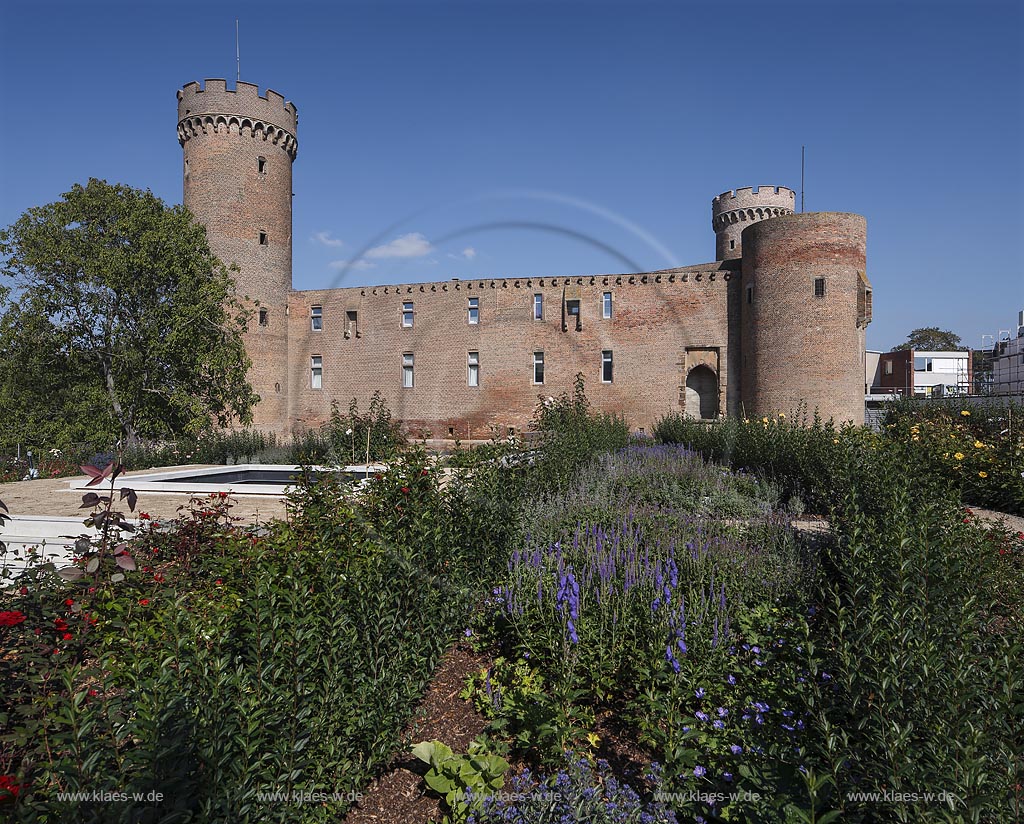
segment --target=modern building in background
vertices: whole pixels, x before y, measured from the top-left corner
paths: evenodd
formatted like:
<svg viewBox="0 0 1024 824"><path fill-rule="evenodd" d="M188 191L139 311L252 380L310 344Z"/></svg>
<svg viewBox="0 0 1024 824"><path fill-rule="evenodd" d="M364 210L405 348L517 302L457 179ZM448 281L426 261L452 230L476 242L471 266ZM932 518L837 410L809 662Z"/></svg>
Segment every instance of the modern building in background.
<svg viewBox="0 0 1024 824"><path fill-rule="evenodd" d="M816 410L827 420L862 422L865 331L872 314L872 293L865 269L866 220L850 213L794 213L795 192L783 187L730 189L712 200L711 220L716 239L715 261L653 272L491 277L303 291L292 289L292 165L298 153L296 106L277 93L241 81L231 90L222 79L187 84L178 93L178 138L183 150L184 204L206 228L211 248L224 262L237 264L236 289L248 300L254 316L245 338L252 365L249 379L261 399L254 413L257 428L284 434L327 421L333 402L345 407L353 397L364 407L375 390L381 390L395 417L413 431L440 437L480 438L526 427L540 398L572 390L575 375L583 374L589 399L597 408L624 415L635 429L648 428L668 412L712 419L724 414L758 416Z"/></svg>
<svg viewBox="0 0 1024 824"><path fill-rule="evenodd" d="M973 370L971 352L967 350L937 351L899 350L879 354L870 394L880 395L885 394L910 395L918 397L932 397L959 396L973 394Z"/></svg>
<svg viewBox="0 0 1024 824"><path fill-rule="evenodd" d="M1000 332L991 352L991 375L988 382L988 393L995 395L1015 395L1024 396L1024 309L1018 315L1015 331L1005 330Z"/></svg>

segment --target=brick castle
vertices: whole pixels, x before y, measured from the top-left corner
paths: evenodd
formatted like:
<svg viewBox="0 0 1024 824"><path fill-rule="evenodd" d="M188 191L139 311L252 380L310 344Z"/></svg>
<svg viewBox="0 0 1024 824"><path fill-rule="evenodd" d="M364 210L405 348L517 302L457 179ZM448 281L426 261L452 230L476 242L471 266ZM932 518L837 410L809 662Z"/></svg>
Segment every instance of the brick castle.
<svg viewBox="0 0 1024 824"><path fill-rule="evenodd" d="M394 414L413 432L429 431L434 437L483 438L525 428L539 399L571 389L576 373L583 373L588 397L597 408L624 414L634 429L649 429L660 416L675 411L707 419L726 414L752 417L804 409L838 421L863 422L865 330L871 318L871 287L865 275L866 219L852 213L794 213L795 192L778 186L724 192L712 201L712 224L716 237L716 262L642 273L475 279L302 291L292 289L292 165L297 153L297 108L276 92L241 82L231 91L223 80L206 80L204 88L193 81L178 92L178 137L184 153L184 204L206 228L212 250L227 263L238 264L237 291L251 301L255 313L245 340L253 364L249 379L261 399L255 411L255 427L284 434L326 421L334 400L344 409L354 396L364 410L374 390L381 390Z"/></svg>

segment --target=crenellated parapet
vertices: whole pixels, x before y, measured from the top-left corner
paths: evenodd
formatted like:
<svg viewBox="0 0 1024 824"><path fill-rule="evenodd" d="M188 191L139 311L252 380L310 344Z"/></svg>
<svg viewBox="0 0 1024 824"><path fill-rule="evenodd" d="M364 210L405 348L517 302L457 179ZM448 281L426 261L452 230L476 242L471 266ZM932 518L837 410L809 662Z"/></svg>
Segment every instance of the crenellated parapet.
<svg viewBox="0 0 1024 824"><path fill-rule="evenodd" d="M716 234L716 256L718 260L737 259L742 256L740 240L743 228L755 222L793 213L795 204L795 192L785 187L761 186L756 188L748 187L725 192L712 199L712 226Z"/></svg>
<svg viewBox="0 0 1024 824"><path fill-rule="evenodd" d="M259 95L259 86L238 81L235 89L228 90L224 79L207 79L204 88L197 82L186 84L178 93L178 139L182 146L189 140L204 134L236 134L244 138L266 141L282 148L293 160L297 154L297 111L295 105L278 93L268 89L265 96Z"/></svg>

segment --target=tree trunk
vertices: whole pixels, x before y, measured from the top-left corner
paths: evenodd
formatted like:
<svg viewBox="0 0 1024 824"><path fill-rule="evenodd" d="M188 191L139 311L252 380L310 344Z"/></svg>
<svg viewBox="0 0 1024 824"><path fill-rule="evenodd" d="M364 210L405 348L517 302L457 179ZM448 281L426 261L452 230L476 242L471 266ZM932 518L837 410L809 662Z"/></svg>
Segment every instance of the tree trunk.
<svg viewBox="0 0 1024 824"><path fill-rule="evenodd" d="M120 424L122 435L128 444L133 445L137 444L139 440L138 435L132 423L128 418L120 402L116 388L114 378L109 359L103 358L102 365L107 392L110 399L115 417Z"/></svg>

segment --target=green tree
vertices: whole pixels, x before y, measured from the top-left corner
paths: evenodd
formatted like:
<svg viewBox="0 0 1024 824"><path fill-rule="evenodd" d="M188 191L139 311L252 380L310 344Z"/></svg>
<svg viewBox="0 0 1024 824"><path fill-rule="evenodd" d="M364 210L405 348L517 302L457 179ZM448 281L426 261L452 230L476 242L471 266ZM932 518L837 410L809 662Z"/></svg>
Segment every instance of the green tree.
<svg viewBox="0 0 1024 824"><path fill-rule="evenodd" d="M909 349L923 351L947 351L962 350L967 347L962 346L960 337L951 331L939 329L938 327L925 327L912 330L907 337L907 342L894 347L893 351L900 351Z"/></svg>
<svg viewBox="0 0 1024 824"><path fill-rule="evenodd" d="M11 286L0 288L0 419L5 420L5 438L37 443L64 424L72 438L122 437L130 443L146 437L164 437L236 421L248 424L256 397L246 379L249 362L241 337L250 315L235 298L231 272L211 253L203 229L182 206L169 207L151 193L93 179L86 186L76 185L58 201L30 209L0 234L0 274Z"/></svg>

